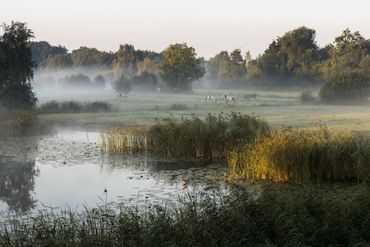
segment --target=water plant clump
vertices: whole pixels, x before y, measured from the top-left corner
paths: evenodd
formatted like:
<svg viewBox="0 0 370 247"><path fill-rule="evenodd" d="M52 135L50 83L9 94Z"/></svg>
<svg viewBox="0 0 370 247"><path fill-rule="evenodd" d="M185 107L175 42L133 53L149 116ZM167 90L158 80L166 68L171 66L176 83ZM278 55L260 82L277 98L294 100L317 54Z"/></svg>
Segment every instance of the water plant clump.
<svg viewBox="0 0 370 247"><path fill-rule="evenodd" d="M142 126L130 128L117 128L108 133L102 134L102 150L114 153L121 153L130 151L137 152L147 151L158 155L185 158L224 159L228 157L230 151L240 148L259 137L267 134L270 130L267 123L254 116L243 115L238 113L227 114L223 113L216 115L209 114L204 120L194 116L190 119L184 119L166 118L161 122L154 125L143 127Z"/></svg>
<svg viewBox="0 0 370 247"><path fill-rule="evenodd" d="M368 246L370 242L370 191L368 185L342 186L333 185L309 186L275 185L266 187L258 196L245 192L237 192L228 196L216 197L189 197L182 200L174 207L158 205L150 208L126 207L122 206L119 210L113 211L109 208L87 209L81 213L71 210L64 210L60 213L43 211L36 215L26 217L16 216L3 222L0 226L0 247L17 246Z"/></svg>
<svg viewBox="0 0 370 247"><path fill-rule="evenodd" d="M252 145L247 145L241 150L235 150L229 157L229 163L231 167L231 176L251 180L291 181L295 182L306 181L316 182L325 181L370 181L370 138L364 134L347 131L333 131L324 126L319 126L314 129L307 129L287 128L274 131L268 136L262 138Z"/></svg>

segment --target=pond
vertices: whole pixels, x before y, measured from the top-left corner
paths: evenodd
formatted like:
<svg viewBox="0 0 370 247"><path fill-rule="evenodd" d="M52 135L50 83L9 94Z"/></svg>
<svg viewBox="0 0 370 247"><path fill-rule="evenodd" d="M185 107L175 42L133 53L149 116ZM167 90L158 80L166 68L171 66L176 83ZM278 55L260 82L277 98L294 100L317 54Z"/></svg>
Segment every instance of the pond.
<svg viewBox="0 0 370 247"><path fill-rule="evenodd" d="M228 191L228 186L224 174L229 170L225 164L207 164L200 162L194 162L156 159L145 154L139 155L110 155L102 153L100 149L100 133L60 128L52 135L33 137L12 138L0 140L0 210L4 213L36 212L38 210L54 208L69 208L81 210L85 207L94 207L108 203L112 205L150 205L171 203L177 200L179 196L195 193L216 193Z"/></svg>

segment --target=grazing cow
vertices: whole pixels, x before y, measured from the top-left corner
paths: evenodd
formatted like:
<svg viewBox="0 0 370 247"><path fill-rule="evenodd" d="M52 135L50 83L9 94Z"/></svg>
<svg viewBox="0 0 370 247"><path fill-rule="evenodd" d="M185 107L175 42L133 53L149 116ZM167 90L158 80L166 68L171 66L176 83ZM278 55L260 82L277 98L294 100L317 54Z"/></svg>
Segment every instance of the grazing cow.
<svg viewBox="0 0 370 247"><path fill-rule="evenodd" d="M208 102L216 102L217 104L217 100L215 96L206 96L205 101Z"/></svg>
<svg viewBox="0 0 370 247"><path fill-rule="evenodd" d="M235 96L230 96L226 94L224 94L224 98L226 103L232 102L236 103L237 97Z"/></svg>
<svg viewBox="0 0 370 247"><path fill-rule="evenodd" d="M245 100L256 100L256 96L258 95L255 94L245 94L241 97Z"/></svg>
<svg viewBox="0 0 370 247"><path fill-rule="evenodd" d="M124 93L117 93L117 97L121 97L126 100L128 99L128 96Z"/></svg>

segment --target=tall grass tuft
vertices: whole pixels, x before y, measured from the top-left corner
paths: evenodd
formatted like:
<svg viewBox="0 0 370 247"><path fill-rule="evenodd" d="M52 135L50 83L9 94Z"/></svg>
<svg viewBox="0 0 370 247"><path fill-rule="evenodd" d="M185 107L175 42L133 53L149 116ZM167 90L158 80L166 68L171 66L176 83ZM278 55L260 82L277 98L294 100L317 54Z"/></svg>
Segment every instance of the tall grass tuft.
<svg viewBox="0 0 370 247"><path fill-rule="evenodd" d="M146 151L163 156L167 156L183 158L224 159L228 157L230 150L235 150L251 142L256 138L266 134L270 131L267 123L253 116L242 115L238 113L225 114L223 113L216 115L209 114L204 120L194 116L190 119L184 119L180 120L173 118L167 118L163 122L150 126L145 127L123 128L117 128L108 133L102 135L102 149L111 153L134 152L141 152Z"/></svg>
<svg viewBox="0 0 370 247"><path fill-rule="evenodd" d="M370 181L370 138L364 134L354 133L347 131L333 131L324 126L320 126L315 129L298 129L288 128L272 132L269 136L262 138L251 145L246 145L242 151L236 150L230 155L229 160L232 176L252 180L293 181L291 182L309 181L313 182L328 181Z"/></svg>

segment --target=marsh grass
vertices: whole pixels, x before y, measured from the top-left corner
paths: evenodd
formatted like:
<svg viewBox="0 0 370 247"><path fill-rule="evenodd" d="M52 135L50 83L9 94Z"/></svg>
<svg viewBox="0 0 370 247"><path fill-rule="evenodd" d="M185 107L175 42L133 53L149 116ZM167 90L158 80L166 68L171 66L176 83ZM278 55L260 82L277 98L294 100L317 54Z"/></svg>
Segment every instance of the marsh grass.
<svg viewBox="0 0 370 247"><path fill-rule="evenodd" d="M87 113L108 112L112 112L112 105L105 102L98 101L94 102L86 103L81 103L74 101L59 102L55 101L51 101L41 105L37 108L37 112L40 114L49 114L72 113Z"/></svg>
<svg viewBox="0 0 370 247"><path fill-rule="evenodd" d="M13 246L194 246L368 246L370 242L370 191L367 185L345 186L338 186L334 185L322 186L303 185L297 186L275 185L266 187L260 195L240 191L230 195L218 197L206 196L194 198L190 196L179 201L177 205L173 207L157 205L149 208L125 207L115 210L102 208L94 209L87 209L81 213L71 210L64 210L60 213L43 211L36 215L23 217L15 216L4 222L0 226L0 246L4 247Z"/></svg>
<svg viewBox="0 0 370 247"><path fill-rule="evenodd" d="M102 133L102 150L112 153L139 152L148 152L168 157L191 158L199 158L211 160L228 158L230 150L238 149L251 142L256 138L268 133L269 129L268 124L254 116L242 115L238 113L227 114L223 113L216 115L209 114L204 120L194 116L190 119L184 119L166 118L161 122L154 125L146 126L140 126L129 128L117 128L108 133Z"/></svg>
<svg viewBox="0 0 370 247"><path fill-rule="evenodd" d="M263 138L250 145L246 145L242 150L235 150L229 157L229 163L231 167L231 173L232 177L241 178L249 180L265 180L298 182L303 181L310 181L314 182L327 181L351 181L353 182L370 181L370 138L364 134L347 131L333 131L324 126L319 126L315 129L308 129L288 128L274 131L270 135Z"/></svg>

